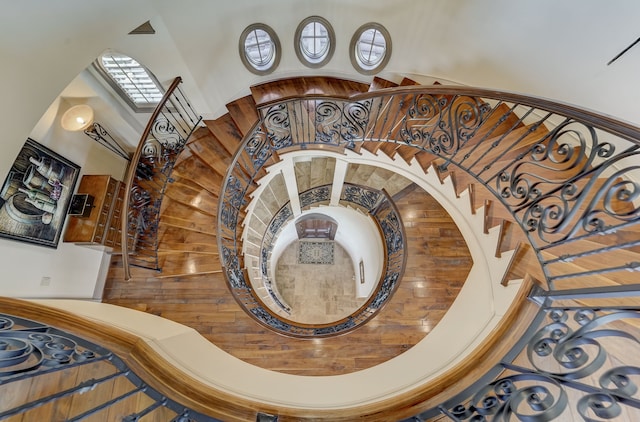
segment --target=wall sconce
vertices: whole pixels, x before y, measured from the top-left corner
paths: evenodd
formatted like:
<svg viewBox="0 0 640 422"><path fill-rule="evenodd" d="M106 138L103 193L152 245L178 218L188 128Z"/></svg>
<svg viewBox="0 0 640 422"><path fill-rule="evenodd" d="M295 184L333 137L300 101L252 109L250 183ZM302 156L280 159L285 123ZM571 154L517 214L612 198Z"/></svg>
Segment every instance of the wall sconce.
<svg viewBox="0 0 640 422"><path fill-rule="evenodd" d="M94 120L94 110L88 105L82 104L69 108L63 115L61 119L61 126L68 131L78 131L82 130L88 136L110 150L126 160L130 162L130 155L108 132L104 127Z"/></svg>

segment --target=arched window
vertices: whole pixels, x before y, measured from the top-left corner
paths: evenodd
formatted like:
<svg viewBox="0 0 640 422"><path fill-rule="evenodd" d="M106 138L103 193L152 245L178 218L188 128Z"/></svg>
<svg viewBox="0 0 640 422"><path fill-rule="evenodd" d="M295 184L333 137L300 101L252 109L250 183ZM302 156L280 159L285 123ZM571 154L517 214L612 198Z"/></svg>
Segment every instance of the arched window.
<svg viewBox="0 0 640 422"><path fill-rule="evenodd" d="M350 44L350 58L355 69L364 74L375 74L382 70L389 60L391 53L391 39L389 33L382 25L375 23L367 23L359 28L354 35Z"/></svg>
<svg viewBox="0 0 640 422"><path fill-rule="evenodd" d="M112 87L122 98L126 102L136 111L152 111L159 102L163 95L163 91L156 79L151 72L132 58L123 54L112 52L107 52L99 57L96 63L96 66L107 81Z"/></svg>
<svg viewBox="0 0 640 422"><path fill-rule="evenodd" d="M299 25L296 31L294 41L294 47L299 60L304 64L309 67L315 68L320 67L327 63L331 58L335 48L335 35L332 27L324 18L317 16L312 16L302 21Z"/></svg>
<svg viewBox="0 0 640 422"><path fill-rule="evenodd" d="M252 24L243 31L240 37L239 44L240 56L243 63L250 72L260 75L268 74L274 71L278 64L280 59L280 44L277 35L269 26L259 23L257 24Z"/></svg>

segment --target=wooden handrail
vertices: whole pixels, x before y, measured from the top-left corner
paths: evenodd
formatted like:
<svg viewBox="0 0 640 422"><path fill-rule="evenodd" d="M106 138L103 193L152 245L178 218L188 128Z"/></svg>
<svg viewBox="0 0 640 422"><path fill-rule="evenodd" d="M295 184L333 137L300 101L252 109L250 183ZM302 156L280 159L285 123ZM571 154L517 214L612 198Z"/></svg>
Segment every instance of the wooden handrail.
<svg viewBox="0 0 640 422"><path fill-rule="evenodd" d="M174 161L186 143L194 128L201 122L201 117L194 118L195 114L181 92L178 87L183 79L176 77L173 81L152 113L131 160L125 181L126 187L123 203L122 224L122 250L123 268L126 280L130 280L130 255L133 251L129 250L130 245L135 245L138 240L136 237L138 233L137 223L129 220L134 214L131 196L143 192L149 196L146 200L145 209L152 209L157 215L164 192L164 187L169 180L169 176L172 170ZM164 124L163 129L167 130L173 137L177 137L175 144L167 145L162 143L163 139L157 139L157 134L153 134L154 127L160 123ZM147 143L152 140L156 141L162 149L161 153L167 153L168 157L161 157L149 156ZM154 190L159 192L158 197L151 197L143 182L137 183L140 178L148 180L147 185L155 185ZM157 248L154 240L154 245L150 252L154 254L155 264L154 269L157 269ZM157 168L156 163L166 160L162 168ZM136 208L137 212L144 215L137 215L138 218L144 218L146 214ZM162 174L161 179L156 174L156 169ZM137 233L129 233L132 226ZM134 242L129 243L132 237ZM156 220L151 224L157 224Z"/></svg>
<svg viewBox="0 0 640 422"><path fill-rule="evenodd" d="M257 412L277 414L282 421L298 421L329 420L337 422L350 422L354 420L365 420L375 422L403 419L427 409L456 394L465 386L473 382L489 368L497 364L505 353L510 349L513 337L525 331L538 311L538 307L525 299L530 289L525 288L500 323L489 335L486 342L460 363L431 382L410 389L395 397L369 404L335 409L308 409L263 403L254 398L243 398L194 377L190 362L181 361L179 356L174 356L175 362L168 362L165 353L153 342L146 341L132 333L105 322L87 319L71 311L50 307L24 300L0 297L0 307L3 313L29 319L55 327L103 346L119 356L132 371L158 392L198 412L228 421L240 421L255 420Z"/></svg>

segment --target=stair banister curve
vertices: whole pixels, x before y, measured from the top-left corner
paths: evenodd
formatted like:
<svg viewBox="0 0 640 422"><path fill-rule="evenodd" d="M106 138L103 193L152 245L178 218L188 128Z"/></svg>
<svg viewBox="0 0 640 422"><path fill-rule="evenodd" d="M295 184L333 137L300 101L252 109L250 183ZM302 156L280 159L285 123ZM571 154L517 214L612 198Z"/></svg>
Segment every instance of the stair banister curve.
<svg viewBox="0 0 640 422"><path fill-rule="evenodd" d="M634 234L639 222L640 168L636 163L640 155L640 129L628 123L569 105L517 94L465 87L414 86L388 89L352 96L349 100L310 96L281 100L260 106L262 122L246 139L243 152L258 166L278 150L289 151L296 148L344 148L356 151L367 143L396 144L395 148L408 147L437 157L437 170L445 174L454 166L469 175L468 179L489 189L526 233L544 272L539 281L549 284L548 288L572 288L569 283L577 279L638 270L640 265L638 261L572 272L558 267L564 263L592 255L596 249L567 255L568 245L595 238L602 244L599 253L637 247L637 238L619 242L612 237L618 231ZM252 167L244 164L245 174L251 174Z"/></svg>
<svg viewBox="0 0 640 422"><path fill-rule="evenodd" d="M176 77L168 88L152 114L142 135L127 171L125 193L123 200L122 227L122 256L124 275L127 280L131 278L130 265L135 265L160 271L157 252L158 242L157 235L161 204L167 183L171 182L171 172L177 158L191 135L202 119L194 110L179 86L182 81L181 77Z"/></svg>
<svg viewBox="0 0 640 422"><path fill-rule="evenodd" d="M584 343L578 332L592 339L594 327L616 320L626 328L607 332L614 336L638 339L633 319L638 317L640 290L637 273L640 268L638 253L640 226L640 127L585 109L540 98L476 88L419 86L386 89L341 99L315 96L291 97L259 105L260 123L245 138L228 171L219 208L219 243L226 275L242 283L237 231L249 191L262 167L278 160L278 155L297 150L358 150L363 148L395 156L402 147L414 148L415 154L424 153L434 156L426 170L435 169L443 178L452 177L454 168L464 173L460 179L487 189L508 215L522 230L542 270L533 275L539 287L531 297L540 307L540 315L526 335L521 331L514 347L492 371L475 384L480 389L470 402L459 404L465 397L451 399L408 420L424 420L444 414L456 420L503 410L521 403L530 387L516 385L532 379L559 389L572 387L570 380L594 373L602 364L587 365L587 353L569 345ZM585 408L618 407L624 399L611 398L596 386L584 387L594 394L576 405L581 416L588 417ZM569 367L587 366L574 373L555 372L535 366L534 355L549 356L558 343L557 363ZM564 392L548 397L559 401L536 406L544 420L556 417L568 407ZM512 363L518 353L530 356L533 369ZM628 298L625 308L607 301L616 297ZM487 395L502 388L507 390L499 400ZM495 402L503 407L493 410L480 407ZM510 403L511 388L520 394ZM485 212L495 208L485 199Z"/></svg>
<svg viewBox="0 0 640 422"><path fill-rule="evenodd" d="M288 99L261 105L261 122L245 139L234 159L221 196L228 203L220 206L220 253L236 247L238 217L246 203L245 196L257 173L282 148L308 149L328 146L356 151L371 144L393 144L434 155L433 167L445 177L452 176L451 168L460 169L473 181L488 188L525 232L543 269L540 285L549 291L536 290L532 298L542 311L526 335L522 329L513 331L521 338L516 339L503 327L502 340L480 345L473 356L484 358L506 357L485 376L476 372L478 363L467 360L456 368L457 375L466 369L478 382L472 388L468 378L457 385L449 379L442 384L435 382L397 400L374 404L367 415L383 418L393 407L410 420L425 420L439 413L455 419L467 419L476 413L484 415L506 410L504 403L526 400L527 387L520 389L518 383L528 380L545 381L551 388L576 386L576 379L597 369L594 364L586 370L568 375L524 367L522 362L514 363L509 341L517 341L516 348L531 356L554 357L551 349L557 346L571 362L567 366L581 366L585 360L580 345L592 345L600 334L593 328L612 321L625 327L617 336L623 340L637 335L637 324L627 324L626 319L638 318L638 302L628 302L625 307L600 300L625 294L637 299L639 292L635 261L619 265L593 256L635 256L638 244L638 152L640 145L640 129L630 124L572 106L522 95L473 88L440 86L387 89L343 99L309 97ZM637 396L629 400L627 391L609 389L606 395L596 387L591 388L587 408L602 408L619 402L638 404ZM560 393L557 407L545 402L536 407L543 408L543 420L550 420L567 402ZM572 205L565 213L582 223L574 226L561 219L564 214L558 204L547 206L543 201L553 199ZM241 265L232 261L242 257L233 253L223 257L223 267L239 277ZM527 165L550 172L557 180L546 177L529 178L533 173L522 169ZM538 388L527 397L536 406ZM564 169L562 159L578 158ZM484 407L499 401L501 407L492 410ZM594 269L587 266L600 261L604 267ZM474 394L473 401L454 394ZM548 320L548 326L542 326L543 316ZM578 413L583 414L584 406L579 404ZM309 410L310 417L317 415L316 410ZM613 328L604 334L616 334ZM616 380L625 379L618 372ZM595 211L604 215L596 219ZM528 319L533 320L528 306Z"/></svg>

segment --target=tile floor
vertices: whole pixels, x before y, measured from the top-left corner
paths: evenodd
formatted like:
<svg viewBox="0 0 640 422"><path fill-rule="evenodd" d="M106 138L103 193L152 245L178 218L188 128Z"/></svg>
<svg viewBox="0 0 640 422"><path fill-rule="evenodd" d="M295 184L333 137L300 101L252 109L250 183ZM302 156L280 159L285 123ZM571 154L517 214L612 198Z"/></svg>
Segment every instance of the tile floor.
<svg viewBox="0 0 640 422"><path fill-rule="evenodd" d="M355 274L352 260L346 251L335 241L334 246L334 264L298 264L299 240L290 244L280 257L276 270L275 280L279 293L292 310L290 319L297 322L313 324L320 324L334 322L349 315L365 303L366 298L356 298Z"/></svg>

